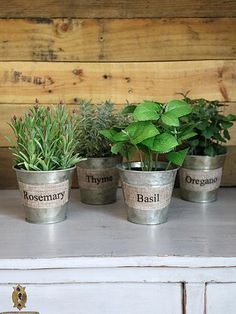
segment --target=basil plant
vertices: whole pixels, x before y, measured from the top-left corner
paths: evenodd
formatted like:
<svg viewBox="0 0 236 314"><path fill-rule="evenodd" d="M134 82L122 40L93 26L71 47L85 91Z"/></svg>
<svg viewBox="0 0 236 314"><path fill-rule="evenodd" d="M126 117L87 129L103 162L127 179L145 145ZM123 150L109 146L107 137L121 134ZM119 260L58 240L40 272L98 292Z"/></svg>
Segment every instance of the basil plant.
<svg viewBox="0 0 236 314"><path fill-rule="evenodd" d="M188 152L188 148L183 148L183 143L188 139L196 135L192 126L186 123L180 123L180 118L189 115L192 110L190 105L183 100L172 100L165 104L152 101L144 101L137 105L128 105L124 110L124 114L129 115L129 122L125 125L118 125L112 128L102 130L101 134L111 141L111 150L113 154L121 154L128 162L129 169L131 169L131 161L136 153L138 153L141 164L142 171L149 171L158 170L158 163L160 154L165 154L168 161L166 169L167 170L174 165L181 166Z"/></svg>

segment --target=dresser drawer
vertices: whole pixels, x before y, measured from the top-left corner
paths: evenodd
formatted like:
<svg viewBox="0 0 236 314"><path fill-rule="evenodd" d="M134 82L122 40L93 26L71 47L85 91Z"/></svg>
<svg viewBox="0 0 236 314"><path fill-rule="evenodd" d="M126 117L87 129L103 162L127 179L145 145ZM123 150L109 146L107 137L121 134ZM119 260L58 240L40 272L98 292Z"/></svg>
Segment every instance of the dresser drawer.
<svg viewBox="0 0 236 314"><path fill-rule="evenodd" d="M236 312L236 283L216 283L212 284L207 284L206 293L206 302L207 314L235 314Z"/></svg>
<svg viewBox="0 0 236 314"><path fill-rule="evenodd" d="M26 306L22 311L37 311L41 314L119 314L155 314L159 313L164 314L182 314L182 289L181 284L143 283L87 283L79 284L74 284L25 285L28 299ZM9 311L13 310L11 297L12 291L12 285L0 285L0 312Z"/></svg>

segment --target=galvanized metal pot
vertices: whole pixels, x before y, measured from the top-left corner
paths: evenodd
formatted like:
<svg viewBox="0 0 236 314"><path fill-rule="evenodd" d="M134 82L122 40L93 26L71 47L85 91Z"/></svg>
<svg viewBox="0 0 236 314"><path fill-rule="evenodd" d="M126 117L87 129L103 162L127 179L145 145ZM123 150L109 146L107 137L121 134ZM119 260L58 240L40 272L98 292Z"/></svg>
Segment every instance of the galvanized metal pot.
<svg viewBox="0 0 236 314"><path fill-rule="evenodd" d="M122 185L123 194L128 214L128 221L139 224L160 224L167 221L168 213L168 209L171 199L175 179L178 168L168 170L146 171L140 171L141 167L141 162L135 162L130 164L132 170L128 170L128 164L123 164L118 166ZM157 164L159 169L165 169L167 165L164 161Z"/></svg>
<svg viewBox="0 0 236 314"><path fill-rule="evenodd" d="M45 171L30 171L18 169L14 166L14 170L16 171L19 188L23 204L25 209L26 221L40 224L45 224L56 223L65 220L72 181L72 177L75 167L63 170Z"/></svg>
<svg viewBox="0 0 236 314"><path fill-rule="evenodd" d="M194 202L211 202L217 200L217 192L221 182L222 170L224 163L226 155L218 155L214 157L206 156L198 156L192 155L186 156L184 163L179 172L180 179L181 197L186 200Z"/></svg>
<svg viewBox="0 0 236 314"><path fill-rule="evenodd" d="M80 161L77 165L78 184L79 184L81 199L82 202L88 204L105 204L112 203L116 201L116 197L119 178L119 173L116 165L121 162L121 157L117 156L112 157L96 158L88 158L85 160Z"/></svg>

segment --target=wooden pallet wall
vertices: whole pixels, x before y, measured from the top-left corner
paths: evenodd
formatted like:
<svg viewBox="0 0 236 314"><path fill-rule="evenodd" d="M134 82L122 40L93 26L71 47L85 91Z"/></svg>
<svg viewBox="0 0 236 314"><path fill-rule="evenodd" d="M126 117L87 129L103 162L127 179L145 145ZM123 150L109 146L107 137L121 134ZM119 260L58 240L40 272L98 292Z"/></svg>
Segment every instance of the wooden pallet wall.
<svg viewBox="0 0 236 314"><path fill-rule="evenodd" d="M191 96L223 100L226 104L225 113L236 113L236 0L214 0L210 1L178 0L174 1L156 0L109 0L98 1L94 0L72 0L68 1L56 0L45 0L31 2L25 0L0 1L0 188L12 188L16 186L14 173L11 169L11 157L7 148L8 143L5 137L11 135L7 122L14 114L18 115L24 112L37 98L44 104L52 104L62 100L74 109L79 98L90 98L96 103L108 98L120 105L126 101L137 102L143 99L154 99L162 101L179 97L178 93L191 90ZM236 125L232 130L232 138L229 144L229 153L224 172L223 185L229 186L236 185Z"/></svg>

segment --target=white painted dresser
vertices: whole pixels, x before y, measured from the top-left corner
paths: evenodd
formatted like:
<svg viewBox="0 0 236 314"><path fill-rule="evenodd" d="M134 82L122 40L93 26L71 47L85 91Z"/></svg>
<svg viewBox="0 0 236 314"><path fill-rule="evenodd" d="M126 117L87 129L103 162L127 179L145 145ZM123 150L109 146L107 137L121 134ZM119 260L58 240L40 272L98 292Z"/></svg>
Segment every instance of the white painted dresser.
<svg viewBox="0 0 236 314"><path fill-rule="evenodd" d="M65 222L53 225L34 225L25 222L23 210L20 203L18 191L0 191L0 312L13 311L11 296L13 291L12 287L20 284L25 287L28 298L25 311L37 311L41 314L178 314L236 314L236 189L220 189L219 201L207 205L195 204L180 200L176 190L171 205L168 223L157 226L145 226L132 224L127 221L123 202L120 191L118 202L112 205L96 206L83 205L79 201L79 194L77 190L73 191L68 217Z"/></svg>

